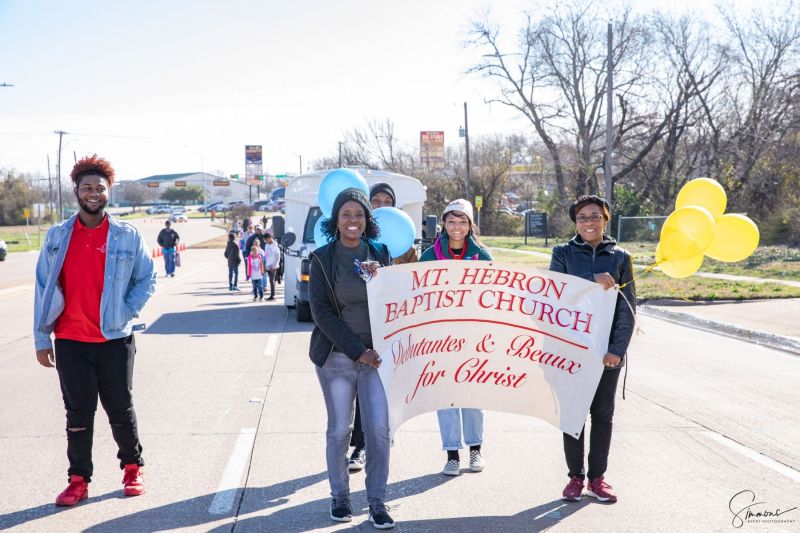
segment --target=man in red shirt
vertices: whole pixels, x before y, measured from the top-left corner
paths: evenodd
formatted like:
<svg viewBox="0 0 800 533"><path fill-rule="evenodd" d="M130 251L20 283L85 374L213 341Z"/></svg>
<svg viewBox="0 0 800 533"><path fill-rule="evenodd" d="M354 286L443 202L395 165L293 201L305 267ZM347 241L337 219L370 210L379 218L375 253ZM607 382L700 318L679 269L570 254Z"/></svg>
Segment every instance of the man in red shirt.
<svg viewBox="0 0 800 533"><path fill-rule="evenodd" d="M106 412L119 450L117 457L124 472L123 483L125 496L139 495L145 492L142 470L144 464L132 397L132 383L135 348L132 322L155 289L155 276L152 263L140 233L132 225L112 219L105 211L108 200L108 192L114 181L114 170L106 160L95 155L81 159L75 164L71 176L80 210L76 215L49 230L37 264L36 325L36 358L41 365L57 369L67 417L67 445L69 485L56 499L56 505L70 506L86 499L93 469L92 456L93 425L99 397ZM54 349L50 344L49 335L55 333Z"/></svg>

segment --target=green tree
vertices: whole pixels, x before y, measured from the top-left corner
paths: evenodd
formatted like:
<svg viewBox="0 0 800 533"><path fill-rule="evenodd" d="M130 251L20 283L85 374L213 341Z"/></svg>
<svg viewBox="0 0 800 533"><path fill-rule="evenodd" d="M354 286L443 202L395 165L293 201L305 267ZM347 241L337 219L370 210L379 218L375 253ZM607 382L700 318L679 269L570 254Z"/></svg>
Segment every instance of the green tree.
<svg viewBox="0 0 800 533"><path fill-rule="evenodd" d="M160 198L166 202L173 203L178 203L185 204L199 202L203 196L203 189L198 186L188 186L186 187L171 187L167 189L161 194Z"/></svg>
<svg viewBox="0 0 800 533"><path fill-rule="evenodd" d="M33 203L34 197L34 192L26 181L22 176L16 176L10 171L5 178L0 181L0 225L15 225L24 224L25 220L23 214L23 209L27 207L30 208Z"/></svg>

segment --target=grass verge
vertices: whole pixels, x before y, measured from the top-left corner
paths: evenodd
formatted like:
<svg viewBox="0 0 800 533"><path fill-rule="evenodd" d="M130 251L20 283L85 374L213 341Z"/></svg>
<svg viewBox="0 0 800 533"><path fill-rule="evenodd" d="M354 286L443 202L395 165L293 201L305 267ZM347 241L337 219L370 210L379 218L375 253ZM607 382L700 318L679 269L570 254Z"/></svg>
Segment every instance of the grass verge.
<svg viewBox="0 0 800 533"><path fill-rule="evenodd" d="M775 283L755 282L738 282L693 276L686 279L673 279L659 272L650 272L645 274L640 273L636 279L637 295L638 300L654 300L658 299L704 301L788 298L800 297L800 288L787 286ZM549 269L549 261L534 256L509 252L492 251L495 262L511 264L522 264L545 269Z"/></svg>

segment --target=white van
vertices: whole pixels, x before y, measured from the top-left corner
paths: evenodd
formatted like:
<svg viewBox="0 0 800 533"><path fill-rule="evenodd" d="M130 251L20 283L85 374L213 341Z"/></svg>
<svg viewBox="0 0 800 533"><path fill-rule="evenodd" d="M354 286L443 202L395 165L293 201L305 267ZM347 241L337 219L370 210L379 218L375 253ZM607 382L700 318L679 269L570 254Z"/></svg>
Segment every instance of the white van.
<svg viewBox="0 0 800 533"><path fill-rule="evenodd" d="M332 170L324 170L295 177L287 185L285 195L285 232L294 234L296 239L292 245L288 247L285 254L284 277L285 305L290 308L296 308L298 321L305 322L312 321L308 293L308 254L316 248L314 240L314 228L317 221L322 215L318 200L318 193L321 180ZM419 241L422 237L423 205L426 199L426 187L417 179L412 177L379 170L355 169L365 178L370 187L381 182L390 184L396 193L396 206L406 212L414 222L416 227L415 241Z"/></svg>

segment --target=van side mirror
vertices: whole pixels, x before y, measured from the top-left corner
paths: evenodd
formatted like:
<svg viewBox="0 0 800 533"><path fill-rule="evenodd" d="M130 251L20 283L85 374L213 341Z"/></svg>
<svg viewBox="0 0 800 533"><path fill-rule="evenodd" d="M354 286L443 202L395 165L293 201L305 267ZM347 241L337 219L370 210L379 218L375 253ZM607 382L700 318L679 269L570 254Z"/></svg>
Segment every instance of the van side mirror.
<svg viewBox="0 0 800 533"><path fill-rule="evenodd" d="M280 238L280 243L282 247L287 248L294 244L296 240L296 235L292 232L287 232Z"/></svg>

